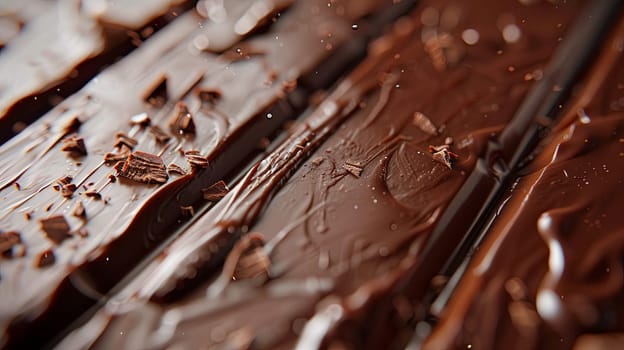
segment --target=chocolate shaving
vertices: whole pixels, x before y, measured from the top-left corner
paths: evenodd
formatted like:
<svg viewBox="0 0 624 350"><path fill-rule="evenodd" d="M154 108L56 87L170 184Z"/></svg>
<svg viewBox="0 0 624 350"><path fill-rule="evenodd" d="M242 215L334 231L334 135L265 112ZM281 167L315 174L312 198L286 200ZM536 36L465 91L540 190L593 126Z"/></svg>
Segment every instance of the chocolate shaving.
<svg viewBox="0 0 624 350"><path fill-rule="evenodd" d="M49 266L54 264L56 260L55 256L52 250L50 249L41 253L38 258L36 263L36 267L40 268Z"/></svg>
<svg viewBox="0 0 624 350"><path fill-rule="evenodd" d="M190 150L185 152L184 151L184 155L189 164L194 168L207 168L209 164L207 157L201 156L198 150Z"/></svg>
<svg viewBox="0 0 624 350"><path fill-rule="evenodd" d="M40 220L41 229L45 232L46 237L56 244L60 244L66 239L70 237L70 228L68 223L63 215L57 215L44 219Z"/></svg>
<svg viewBox="0 0 624 350"><path fill-rule="evenodd" d="M74 192L76 191L77 187L75 184L70 183L62 186L61 193L63 197L67 198L71 198Z"/></svg>
<svg viewBox="0 0 624 350"><path fill-rule="evenodd" d="M166 168L162 160L159 156L153 154L137 151L128 156L125 162L118 162L114 167L116 171L116 176L126 178L133 181L149 184L156 183L165 183L168 179Z"/></svg>
<svg viewBox="0 0 624 350"><path fill-rule="evenodd" d="M86 218L86 211L84 206L82 202L80 200L76 205L72 213L73 216L81 218Z"/></svg>
<svg viewBox="0 0 624 350"><path fill-rule="evenodd" d="M124 146L131 150L138 144L137 140L133 138L122 132L118 132L116 135L116 139L114 145L114 147L122 148Z"/></svg>
<svg viewBox="0 0 624 350"><path fill-rule="evenodd" d="M413 117L413 121L414 125L415 125L424 132L430 135L434 136L438 135L438 131L434 124L433 124L429 118L422 113L420 112L415 112Z"/></svg>
<svg viewBox="0 0 624 350"><path fill-rule="evenodd" d="M120 161L124 161L130 155L130 151L128 149L124 149L119 153L115 153L109 152L104 155L104 162L109 165L114 164L115 164Z"/></svg>
<svg viewBox="0 0 624 350"><path fill-rule="evenodd" d="M361 162L358 162L350 160L346 160L342 167L350 173L357 178L359 178L360 177L363 170L363 166L362 166Z"/></svg>
<svg viewBox="0 0 624 350"><path fill-rule="evenodd" d="M164 130L157 125L155 125L150 127L149 131L153 134L157 142L163 144L168 143L171 138Z"/></svg>
<svg viewBox="0 0 624 350"><path fill-rule="evenodd" d="M450 151L450 146L445 144L440 146L429 146L428 150L432 155L433 159L445 165L450 169L452 169L452 163L459 158L459 155L455 153Z"/></svg>
<svg viewBox="0 0 624 350"><path fill-rule="evenodd" d="M20 191L21 189L21 185L17 182L15 182L14 185L17 191Z"/></svg>
<svg viewBox="0 0 624 350"><path fill-rule="evenodd" d="M169 128L172 133L182 135L195 133L195 125L192 116L184 102L178 102L176 110L171 118L169 122Z"/></svg>
<svg viewBox="0 0 624 350"><path fill-rule="evenodd" d="M167 79L164 75L157 82L154 87L144 94L144 101L145 101L154 107L159 108L163 107L165 103L166 103L168 99Z"/></svg>
<svg viewBox="0 0 624 350"><path fill-rule="evenodd" d="M261 56L265 55L265 52L261 50L253 48L250 44L241 43L235 47L223 53L221 57L232 62L235 62L243 60L248 60L252 58L252 57Z"/></svg>
<svg viewBox="0 0 624 350"><path fill-rule="evenodd" d="M168 169L168 173L171 174L186 175L187 173L183 168L178 165L174 163L170 163L167 168Z"/></svg>
<svg viewBox="0 0 624 350"><path fill-rule="evenodd" d="M195 211L193 207L194 206L181 206L180 208L183 217L189 218L195 215Z"/></svg>
<svg viewBox="0 0 624 350"><path fill-rule="evenodd" d="M196 94L200 101L202 102L202 106L207 107L211 107L217 104L220 99L221 99L222 95L220 91L216 90L197 89L199 90L196 90Z"/></svg>
<svg viewBox="0 0 624 350"><path fill-rule="evenodd" d="M145 127L150 125L151 121L147 113L141 113L136 115L135 115L130 118L130 124L133 125L138 125L142 127Z"/></svg>
<svg viewBox="0 0 624 350"><path fill-rule="evenodd" d="M222 179L207 188L202 189L203 198L209 201L214 202L218 201L224 197L229 191L229 190L226 184Z"/></svg>
<svg viewBox="0 0 624 350"><path fill-rule="evenodd" d="M13 257L13 248L21 243L21 237L19 233L12 231L4 233L0 231L0 253L2 256L10 258Z"/></svg>
<svg viewBox="0 0 624 350"><path fill-rule="evenodd" d="M76 136L77 135L73 135L63 140L63 145L61 151L67 152L73 156L82 156L87 155L86 147L83 139Z"/></svg>

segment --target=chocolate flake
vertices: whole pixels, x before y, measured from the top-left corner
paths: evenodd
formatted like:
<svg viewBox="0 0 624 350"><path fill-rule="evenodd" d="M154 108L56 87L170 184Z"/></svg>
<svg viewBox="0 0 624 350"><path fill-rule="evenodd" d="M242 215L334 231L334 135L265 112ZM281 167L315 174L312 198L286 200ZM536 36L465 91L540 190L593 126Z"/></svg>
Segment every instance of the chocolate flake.
<svg viewBox="0 0 624 350"><path fill-rule="evenodd" d="M342 167L350 173L357 178L359 178L360 177L363 170L363 166L361 162L359 162L351 160L346 160L342 166Z"/></svg>
<svg viewBox="0 0 624 350"><path fill-rule="evenodd" d="M82 202L80 200L76 205L72 213L73 216L81 218L86 218L86 211L84 206Z"/></svg>
<svg viewBox="0 0 624 350"><path fill-rule="evenodd" d="M194 216L195 215L195 211L192 205L190 206L182 206L180 207L182 214L183 217L189 218Z"/></svg>
<svg viewBox="0 0 624 350"><path fill-rule="evenodd" d="M156 183L165 183L168 179L166 168L162 160L159 156L153 154L137 151L128 156L125 162L118 162L114 167L116 171L116 176L126 178L133 181L149 184Z"/></svg>
<svg viewBox="0 0 624 350"><path fill-rule="evenodd" d="M74 132L78 130L82 124L82 122L76 117L74 117L68 121L62 128L63 134L66 135L70 133Z"/></svg>
<svg viewBox="0 0 624 350"><path fill-rule="evenodd" d="M138 125L142 127L146 127L150 125L151 121L147 113L141 113L136 115L135 115L130 118L130 124L133 125Z"/></svg>
<svg viewBox="0 0 624 350"><path fill-rule="evenodd" d="M168 99L167 79L164 75L154 86L152 89L147 92L144 96L144 101L145 101L154 107L158 108L162 107L166 103Z"/></svg>
<svg viewBox="0 0 624 350"><path fill-rule="evenodd" d="M459 155L455 153L450 151L450 146L445 144L440 146L429 146L429 152L433 154L433 159L445 165L450 169L452 169L452 163L459 158Z"/></svg>
<svg viewBox="0 0 624 350"><path fill-rule="evenodd" d="M184 102L180 101L177 105L176 111L174 113L169 122L169 128L172 133L182 135L195 133L195 125L192 116Z"/></svg>
<svg viewBox="0 0 624 350"><path fill-rule="evenodd" d="M198 89L197 91L196 89L196 94L199 99L204 107L211 107L217 104L217 102L221 99L222 95L220 91L216 90Z"/></svg>
<svg viewBox="0 0 624 350"><path fill-rule="evenodd" d="M163 144L168 143L171 138L164 130L157 125L155 125L150 127L149 131L153 134L157 142Z"/></svg>
<svg viewBox="0 0 624 350"><path fill-rule="evenodd" d="M104 158L104 162L109 165L115 164L120 161L124 161L130 155L130 151L128 149L124 149L119 153L115 153L109 152L105 154Z"/></svg>
<svg viewBox="0 0 624 350"><path fill-rule="evenodd" d="M83 139L76 136L77 135L73 135L63 140L63 145L61 151L67 152L73 156L82 156L87 155L86 147Z"/></svg>
<svg viewBox="0 0 624 350"><path fill-rule="evenodd" d="M186 175L187 173L183 168L178 165L174 163L170 163L167 168L168 169L168 173L171 174Z"/></svg>
<svg viewBox="0 0 624 350"><path fill-rule="evenodd" d="M40 268L49 266L54 264L56 260L55 256L52 250L50 249L41 253L38 258L36 263L36 267Z"/></svg>
<svg viewBox="0 0 624 350"><path fill-rule="evenodd" d="M214 202L218 201L224 197L227 194L229 190L226 184L222 179L207 188L202 189L203 198L209 201Z"/></svg>
<svg viewBox="0 0 624 350"><path fill-rule="evenodd" d="M50 211L54 204L55 203L50 203L49 205L45 207L45 211L48 212Z"/></svg>
<svg viewBox="0 0 624 350"><path fill-rule="evenodd" d="M430 135L435 136L439 133L437 129L430 119L422 113L420 112L415 112L414 114L413 121L414 125L415 125L421 130L426 133Z"/></svg>
<svg viewBox="0 0 624 350"><path fill-rule="evenodd" d="M21 189L21 185L17 182L15 182L14 185L17 191L20 191Z"/></svg>
<svg viewBox="0 0 624 350"><path fill-rule="evenodd" d="M57 215L44 219L40 220L41 229L46 235L46 237L56 244L60 244L66 239L70 237L70 228L68 223L63 215Z"/></svg>
<svg viewBox="0 0 624 350"><path fill-rule="evenodd" d="M66 198L71 198L74 192L76 191L77 187L75 184L70 183L62 186L61 191L62 196Z"/></svg>
<svg viewBox="0 0 624 350"><path fill-rule="evenodd" d="M21 237L19 233L13 231L5 232L0 232L0 254L5 257L13 257L13 248L21 243Z"/></svg>
<svg viewBox="0 0 624 350"><path fill-rule="evenodd" d="M137 140L133 138L122 132L118 132L116 135L116 139L114 145L114 147L121 148L125 146L126 147L131 150L138 144Z"/></svg>
<svg viewBox="0 0 624 350"><path fill-rule="evenodd" d="M184 155L189 164L194 168L207 168L209 164L207 157L201 156L200 152L197 150L190 150L184 152Z"/></svg>

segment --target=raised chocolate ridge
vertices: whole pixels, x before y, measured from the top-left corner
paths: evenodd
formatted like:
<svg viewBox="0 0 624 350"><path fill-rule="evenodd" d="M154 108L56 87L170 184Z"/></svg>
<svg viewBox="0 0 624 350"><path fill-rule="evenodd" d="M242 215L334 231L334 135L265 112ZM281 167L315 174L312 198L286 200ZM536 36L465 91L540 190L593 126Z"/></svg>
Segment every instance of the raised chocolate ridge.
<svg viewBox="0 0 624 350"><path fill-rule="evenodd" d="M442 313L441 321L424 345L423 349L476 348L568 349L609 348L623 345L624 320L622 316L624 234L619 213L624 202L624 168L621 163L624 156L624 119L621 84L624 77L622 47L624 40L624 19L619 24L580 87L580 91L565 107L567 111L557 130L542 146L536 157L524 170L525 174L503 202L494 223Z"/></svg>
<svg viewBox="0 0 624 350"><path fill-rule="evenodd" d="M368 58L307 118L303 119L279 148L255 166L223 200L185 232L100 312L63 342L60 346L133 348L136 344L151 348L208 346L219 347L250 345L254 348L305 348L327 346L323 327L333 325L317 318L344 319L375 319L366 308L370 296L410 266L446 207L486 149L487 141L505 127L550 56L569 22L580 9L580 4L555 5L546 3L522 5L517 2L484 0L470 3L423 1L419 11L395 24L391 33L373 43ZM332 336L333 345L366 348L372 336L346 326ZM410 300L404 296L384 305L399 309L405 319L414 316ZM395 334L387 333L378 336L390 341ZM240 276L259 276L240 280ZM298 339L308 319L303 336Z"/></svg>
<svg viewBox="0 0 624 350"><path fill-rule="evenodd" d="M6 32L6 39L0 38L0 134L0 145L86 83L104 67L124 55L191 6L191 0L145 0L108 2L96 0L60 0L56 1L32 0L26 1L6 1L0 4L0 31Z"/></svg>
<svg viewBox="0 0 624 350"><path fill-rule="evenodd" d="M10 345L29 345L47 340L62 327L88 308L165 239L198 207L205 204L204 191L221 180L258 147L261 140L298 113L313 90L327 85L364 51L366 41L373 31L354 29L351 24L361 16L387 5L376 1L355 4L349 1L335 2L329 8L325 2L313 0L298 2L282 14L282 2L246 1L249 7L275 5L270 28L247 40L235 43L220 56L206 50L204 24L210 22L194 12L180 17L126 58L96 77L93 81L0 149L2 181L0 195L9 203L0 215L0 223L5 229L18 228L29 253L25 258L7 261L0 266L0 293L10 296L2 301L6 311L2 318L5 327L9 325ZM40 219L63 214L71 229L70 236L55 247L39 228ZM54 251L55 263L42 269L31 268L33 254L51 247ZM62 153L63 141L73 137L83 139L85 156ZM225 13L238 2L223 2ZM36 340L27 335L33 332L40 335Z"/></svg>

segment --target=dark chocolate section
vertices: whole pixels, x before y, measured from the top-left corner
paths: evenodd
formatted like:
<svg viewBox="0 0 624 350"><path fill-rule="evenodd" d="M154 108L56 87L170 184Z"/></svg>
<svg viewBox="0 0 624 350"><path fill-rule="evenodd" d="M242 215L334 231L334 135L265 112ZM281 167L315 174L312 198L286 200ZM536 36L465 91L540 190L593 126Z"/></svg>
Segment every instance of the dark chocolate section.
<svg viewBox="0 0 624 350"><path fill-rule="evenodd" d="M376 330L359 325L376 319L367 303L386 290L413 265L433 228L486 149L489 140L505 128L542 70L568 25L581 8L580 4L521 4L516 1L483 0L475 3L424 1L413 15L395 22L390 33L372 43L367 59L332 92L309 117L302 119L282 145L260 162L209 212L191 226L87 324L66 338L62 345L131 348L137 343L155 348L204 346L218 348L246 344L254 348L312 348L332 346L381 348L368 340L394 340L396 333L373 334ZM397 310L402 318L388 321L404 325L414 314L414 306L408 295L400 295L385 304L386 309ZM335 320L344 323L335 333L328 333Z"/></svg>

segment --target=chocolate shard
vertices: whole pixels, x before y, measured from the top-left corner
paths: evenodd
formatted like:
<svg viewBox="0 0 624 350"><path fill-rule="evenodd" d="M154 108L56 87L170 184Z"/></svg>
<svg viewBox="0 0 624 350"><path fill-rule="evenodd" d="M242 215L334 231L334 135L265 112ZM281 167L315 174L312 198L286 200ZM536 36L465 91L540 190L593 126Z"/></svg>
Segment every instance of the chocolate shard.
<svg viewBox="0 0 624 350"><path fill-rule="evenodd" d="M153 106L157 108L163 107L168 100L167 78L163 75L154 85L148 92L144 94L144 101Z"/></svg>
<svg viewBox="0 0 624 350"><path fill-rule="evenodd" d="M182 167L174 163L170 163L167 167L168 173L170 174L185 175L188 173Z"/></svg>
<svg viewBox="0 0 624 350"><path fill-rule="evenodd" d="M68 153L72 156L83 156L87 155L86 147L83 139L76 136L77 135L73 135L63 140L63 145L61 150Z"/></svg>
<svg viewBox="0 0 624 350"><path fill-rule="evenodd" d="M67 238L71 237L70 232L70 228L68 223L63 215L56 215L40 220L41 228L44 232L47 238L56 244L60 244Z"/></svg>
<svg viewBox="0 0 624 350"><path fill-rule="evenodd" d="M360 177L363 170L363 166L361 162L351 160L347 160L343 163L342 167L355 177L358 178Z"/></svg>
<svg viewBox="0 0 624 350"><path fill-rule="evenodd" d="M21 243L21 237L19 233L13 231L5 232L0 232L0 255L4 257L13 257L13 248Z"/></svg>
<svg viewBox="0 0 624 350"><path fill-rule="evenodd" d="M217 90L207 89L197 89L196 94L198 98L202 103L202 106L208 108L212 107L218 103L222 96L221 92Z"/></svg>
<svg viewBox="0 0 624 350"><path fill-rule="evenodd" d="M63 176L57 180L57 182L61 187L63 186L71 183L73 179L71 176Z"/></svg>
<svg viewBox="0 0 624 350"><path fill-rule="evenodd" d="M74 208L73 212L72 213L73 216L81 218L86 218L86 211L82 201L79 201Z"/></svg>
<svg viewBox="0 0 624 350"><path fill-rule="evenodd" d="M157 142L162 144L166 144L171 138L162 128L157 125L154 125L149 128L150 133L154 136Z"/></svg>
<svg viewBox="0 0 624 350"><path fill-rule="evenodd" d="M229 189L224 181L220 180L207 188L202 189L203 198L209 201L214 202L218 201L224 197L229 191Z"/></svg>
<svg viewBox="0 0 624 350"><path fill-rule="evenodd" d="M180 101L177 105L176 110L171 118L169 122L169 126L170 130L173 134L180 135L184 135L195 134L195 124L192 116L188 108L184 102Z"/></svg>
<svg viewBox="0 0 624 350"><path fill-rule="evenodd" d="M53 265L55 263L56 259L55 255L53 251L54 250L49 249L41 253L38 257L36 263L36 267L41 268Z"/></svg>
<svg viewBox="0 0 624 350"><path fill-rule="evenodd" d="M440 146L432 146L430 145L428 149L431 154L432 152L432 158L448 167L450 169L452 169L452 163L459 158L459 155L451 151L449 145L445 144Z"/></svg>
<svg viewBox="0 0 624 350"><path fill-rule="evenodd" d="M165 165L160 157L156 155L140 151L136 151L128 156L125 162L118 162L114 167L116 171L116 176L125 178L137 182L149 184L161 184L167 182L168 178Z"/></svg>
<svg viewBox="0 0 624 350"><path fill-rule="evenodd" d="M146 127L150 125L151 121L147 113L141 113L136 115L135 115L130 118L130 124L133 125L138 125L142 127Z"/></svg>
<svg viewBox="0 0 624 350"><path fill-rule="evenodd" d="M209 162L207 158L207 157L201 155L199 151L197 150L190 150L184 152L184 155L186 159L193 169L194 168L206 168L209 166Z"/></svg>
<svg viewBox="0 0 624 350"><path fill-rule="evenodd" d="M424 114L420 112L415 112L414 115L413 120L413 124L420 128L422 131L430 135L434 136L438 135L438 131L437 129L431 120Z"/></svg>
<svg viewBox="0 0 624 350"><path fill-rule="evenodd" d="M135 139L122 132L118 132L116 135L116 139L113 147L120 148L126 147L131 150L138 144L138 141Z"/></svg>
<svg viewBox="0 0 624 350"><path fill-rule="evenodd" d="M104 163L110 165L115 164L120 161L124 161L130 155L130 151L127 149L122 149L120 153L116 153L110 152L106 153L104 157Z"/></svg>

